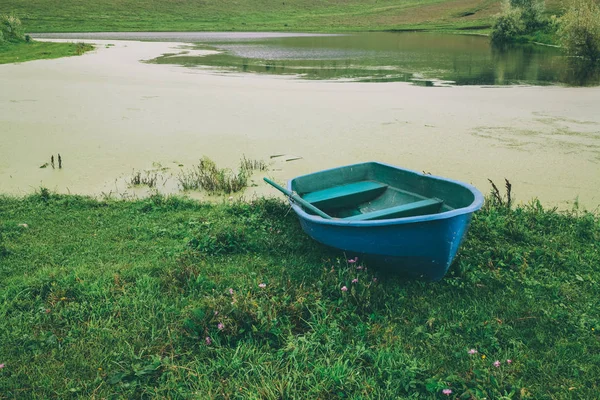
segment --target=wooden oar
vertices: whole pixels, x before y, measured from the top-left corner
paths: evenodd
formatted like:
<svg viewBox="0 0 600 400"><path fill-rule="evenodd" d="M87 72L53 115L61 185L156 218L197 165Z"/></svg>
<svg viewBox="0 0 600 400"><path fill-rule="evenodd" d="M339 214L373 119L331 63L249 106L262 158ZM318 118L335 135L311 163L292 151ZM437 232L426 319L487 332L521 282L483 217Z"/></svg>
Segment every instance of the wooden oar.
<svg viewBox="0 0 600 400"><path fill-rule="evenodd" d="M310 203L306 201L296 194L282 187L276 183L265 177L264 181L271 185L290 198L290 199L308 210L309 210L325 219L332 219L332 217L328 215Z"/></svg>

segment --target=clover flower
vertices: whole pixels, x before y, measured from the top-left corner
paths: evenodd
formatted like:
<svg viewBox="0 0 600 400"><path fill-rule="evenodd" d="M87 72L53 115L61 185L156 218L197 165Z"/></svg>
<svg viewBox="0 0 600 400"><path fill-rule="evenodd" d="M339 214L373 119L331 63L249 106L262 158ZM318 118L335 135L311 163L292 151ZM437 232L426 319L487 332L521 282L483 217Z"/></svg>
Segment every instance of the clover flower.
<svg viewBox="0 0 600 400"><path fill-rule="evenodd" d="M206 345L211 345L212 342L210 337L207 336L205 339Z"/></svg>
<svg viewBox="0 0 600 400"><path fill-rule="evenodd" d="M344 286L340 289L344 292L345 292L349 289L345 286Z"/></svg>
<svg viewBox="0 0 600 400"><path fill-rule="evenodd" d="M260 283L258 286L261 288L265 288L266 286L266 284L264 283Z"/></svg>
<svg viewBox="0 0 600 400"><path fill-rule="evenodd" d="M452 390L450 389L443 389L442 392L444 395L449 396L451 393L452 395Z"/></svg>
<svg viewBox="0 0 600 400"><path fill-rule="evenodd" d="M358 279L356 278L352 280L352 283L358 283Z"/></svg>
<svg viewBox="0 0 600 400"><path fill-rule="evenodd" d="M224 325L223 323L219 323L217 326L219 330L223 330L224 329Z"/></svg>
<svg viewBox="0 0 600 400"><path fill-rule="evenodd" d="M475 349L471 349L467 352L470 354L476 354L479 352Z"/></svg>
<svg viewBox="0 0 600 400"><path fill-rule="evenodd" d="M496 360L493 364L494 366L498 368L498 366L499 368L501 364L499 360Z"/></svg>

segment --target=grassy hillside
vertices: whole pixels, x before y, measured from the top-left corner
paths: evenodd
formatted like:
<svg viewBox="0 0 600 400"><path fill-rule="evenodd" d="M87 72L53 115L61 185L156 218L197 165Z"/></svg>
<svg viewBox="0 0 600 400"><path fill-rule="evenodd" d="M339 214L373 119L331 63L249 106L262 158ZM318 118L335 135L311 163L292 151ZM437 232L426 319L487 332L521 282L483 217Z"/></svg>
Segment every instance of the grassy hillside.
<svg viewBox="0 0 600 400"><path fill-rule="evenodd" d="M514 210L489 206L475 215L469 235L448 275L440 282L430 283L379 274L367 265L349 263L341 253L320 246L303 234L293 213L284 202L260 200L250 204L211 205L157 196L134 202L100 201L74 196L58 196L45 190L23 199L0 197L0 399L96 398L333 399L452 398L473 399L593 399L600 393L600 330L598 286L600 279L600 222L597 216L585 213L561 214L535 204Z"/></svg>
<svg viewBox="0 0 600 400"><path fill-rule="evenodd" d="M468 29L486 27L490 25L492 15L499 11L499 0L279 0L112 0L27 0L3 0L0 5L0 13L13 12L22 19L28 32L118 31L190 31L213 30L337 31L350 30L430 29Z"/></svg>

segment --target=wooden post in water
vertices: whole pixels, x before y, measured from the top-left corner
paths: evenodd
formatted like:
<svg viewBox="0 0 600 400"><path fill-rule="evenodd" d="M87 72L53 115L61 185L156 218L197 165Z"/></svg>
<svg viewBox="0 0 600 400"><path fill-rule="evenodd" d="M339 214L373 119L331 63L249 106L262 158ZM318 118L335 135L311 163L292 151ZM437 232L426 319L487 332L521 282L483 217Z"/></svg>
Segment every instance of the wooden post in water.
<svg viewBox="0 0 600 400"><path fill-rule="evenodd" d="M58 161L59 169L63 168L62 167L62 159L60 153L58 155Z"/></svg>
<svg viewBox="0 0 600 400"><path fill-rule="evenodd" d="M55 164L54 157L52 154L51 159L51 165L54 170L55 168Z"/></svg>

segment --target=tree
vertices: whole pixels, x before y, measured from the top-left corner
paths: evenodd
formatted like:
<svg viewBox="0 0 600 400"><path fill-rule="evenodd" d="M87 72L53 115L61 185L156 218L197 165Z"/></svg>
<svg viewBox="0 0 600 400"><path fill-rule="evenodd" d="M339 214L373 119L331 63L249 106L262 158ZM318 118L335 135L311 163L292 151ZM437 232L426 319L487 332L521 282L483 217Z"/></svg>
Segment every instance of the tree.
<svg viewBox="0 0 600 400"><path fill-rule="evenodd" d="M503 12L496 17L491 34L491 39L493 43L504 43L514 41L519 36L523 34L525 30L525 26L522 19L522 10L518 7L513 7L509 1L504 1L502 5Z"/></svg>
<svg viewBox="0 0 600 400"><path fill-rule="evenodd" d="M545 4L544 0L504 0L502 7L502 13L497 16L492 29L491 38L494 43L502 43L514 41L523 35L531 34L547 26L547 22L543 15Z"/></svg>
<svg viewBox="0 0 600 400"><path fill-rule="evenodd" d="M545 23L543 16L543 12L545 11L545 4L544 0L509 0L511 7L521 9L521 18L524 25L524 29L526 33L530 33L542 27Z"/></svg>
<svg viewBox="0 0 600 400"><path fill-rule="evenodd" d="M564 15L560 18L559 25L559 36L562 47L568 55L583 58L595 63L600 61L600 8L594 0L572 0L570 5Z"/></svg>

